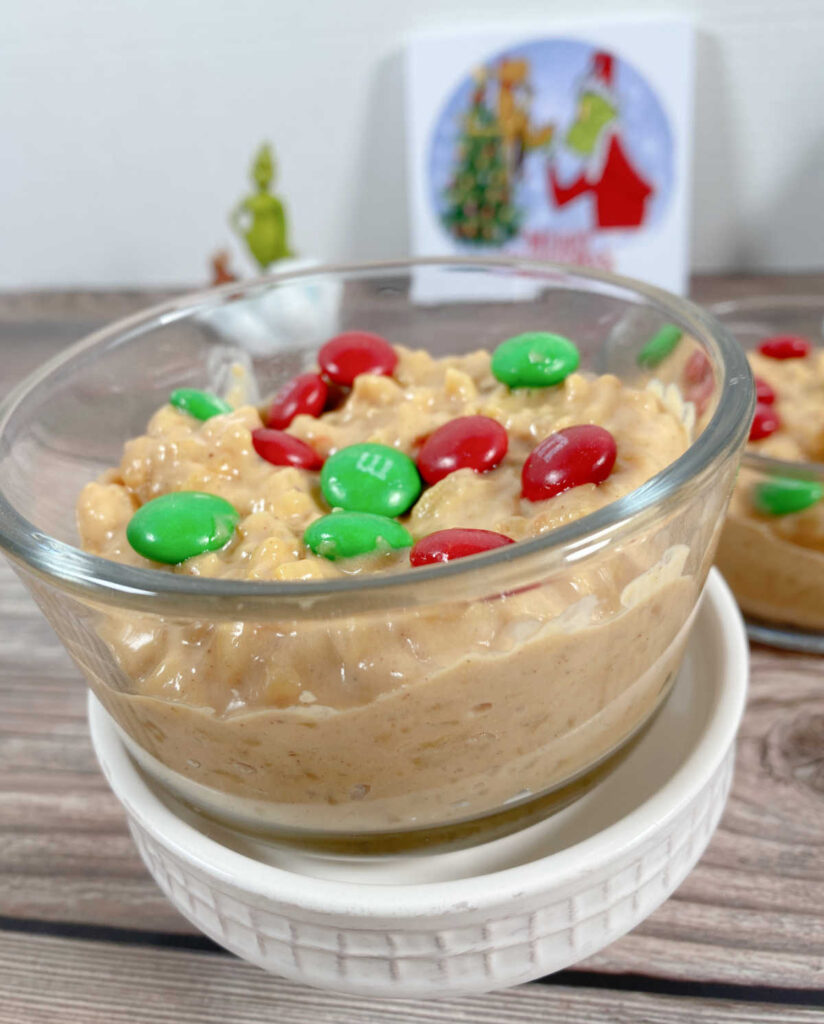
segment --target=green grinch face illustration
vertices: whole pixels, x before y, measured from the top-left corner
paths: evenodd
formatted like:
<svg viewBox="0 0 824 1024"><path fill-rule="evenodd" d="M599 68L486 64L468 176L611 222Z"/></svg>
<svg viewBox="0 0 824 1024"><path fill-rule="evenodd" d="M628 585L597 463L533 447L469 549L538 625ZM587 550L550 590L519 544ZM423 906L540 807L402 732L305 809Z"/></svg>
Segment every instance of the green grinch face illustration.
<svg viewBox="0 0 824 1024"><path fill-rule="evenodd" d="M617 108L598 92L584 91L579 99L576 120L568 131L565 141L568 147L585 158L593 153L603 129L617 117Z"/></svg>

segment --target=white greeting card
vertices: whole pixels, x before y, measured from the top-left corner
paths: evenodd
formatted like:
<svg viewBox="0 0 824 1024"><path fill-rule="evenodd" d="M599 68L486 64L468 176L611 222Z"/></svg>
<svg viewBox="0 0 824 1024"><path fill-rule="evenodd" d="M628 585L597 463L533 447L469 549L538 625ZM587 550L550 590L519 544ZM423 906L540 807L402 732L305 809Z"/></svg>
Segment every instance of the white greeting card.
<svg viewBox="0 0 824 1024"><path fill-rule="evenodd" d="M407 49L407 99L411 240L415 255L507 255L604 268L683 293L687 286L689 191L693 73L693 30L683 20L649 20L552 24L540 30L486 30L462 34L418 36Z"/></svg>

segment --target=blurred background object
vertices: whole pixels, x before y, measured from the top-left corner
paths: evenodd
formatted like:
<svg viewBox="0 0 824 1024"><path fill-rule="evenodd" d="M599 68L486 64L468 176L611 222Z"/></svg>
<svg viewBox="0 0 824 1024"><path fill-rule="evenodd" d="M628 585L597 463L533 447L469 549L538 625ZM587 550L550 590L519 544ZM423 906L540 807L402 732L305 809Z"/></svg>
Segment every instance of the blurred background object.
<svg viewBox="0 0 824 1024"><path fill-rule="evenodd" d="M231 214L231 223L236 234L244 240L247 248L260 270L267 270L278 261L295 255L289 250L286 212L283 202L271 191L275 182L275 163L271 145L265 142L257 152L251 168L251 177L256 190L241 200Z"/></svg>
<svg viewBox="0 0 824 1024"><path fill-rule="evenodd" d="M651 16L645 19L577 20L547 26L544 19L530 29L480 29L413 36L407 48L407 142L410 245L414 254L494 254L595 267L637 278L678 293L686 292L689 268L689 208L692 155L695 33L687 20Z"/></svg>
<svg viewBox="0 0 824 1024"><path fill-rule="evenodd" d="M245 186L250 158L265 138L273 141L280 166L276 193L287 198L296 252L323 259L384 258L408 251L404 157L403 48L418 31L524 24L531 32L538 21L551 35L567 9L550 9L543 0L521 0L516 21L506 0L419 0L414 6L375 0L288 2L199 0L144 0L129 4L76 0L45 4L6 0L0 47L0 134L3 158L0 173L0 288L185 285L202 280L209 253L228 246L231 264L244 276L252 270L241 241L232 238L225 218ZM698 31L692 217L692 260L695 270L824 268L824 134L820 129L824 100L824 3L796 0L638 0L624 9L613 0L578 0L575 18L680 14L692 18Z"/></svg>

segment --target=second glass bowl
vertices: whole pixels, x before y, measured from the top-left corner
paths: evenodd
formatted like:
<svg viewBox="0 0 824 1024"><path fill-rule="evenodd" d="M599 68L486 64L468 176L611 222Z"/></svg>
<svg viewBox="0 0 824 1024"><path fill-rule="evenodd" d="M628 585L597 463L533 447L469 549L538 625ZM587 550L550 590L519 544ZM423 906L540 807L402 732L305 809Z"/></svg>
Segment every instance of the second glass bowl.
<svg viewBox="0 0 824 1024"><path fill-rule="evenodd" d="M746 617L751 639L799 651L824 654L824 498L802 511L781 515L765 515L754 504L758 489L778 480L800 480L824 494L824 462L798 462L766 457L751 447L746 450L719 547L717 564L730 585ZM764 338L779 335L799 335L810 340L818 351L815 356L824 372L824 298L817 296L766 296L720 303L709 309L733 334L746 352L753 351ZM824 376L821 385L821 405L811 411L824 419Z"/></svg>

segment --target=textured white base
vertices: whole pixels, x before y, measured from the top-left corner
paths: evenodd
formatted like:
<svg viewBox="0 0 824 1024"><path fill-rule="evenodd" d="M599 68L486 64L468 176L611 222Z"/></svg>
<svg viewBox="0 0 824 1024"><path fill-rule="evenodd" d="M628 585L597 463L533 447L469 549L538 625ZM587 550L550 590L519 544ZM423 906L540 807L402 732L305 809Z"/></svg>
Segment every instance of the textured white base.
<svg viewBox="0 0 824 1024"><path fill-rule="evenodd" d="M513 836L463 852L360 860L302 855L252 843L215 827L156 792L133 765L109 717L92 697L89 710L94 745L104 773L129 816L131 830L146 865L172 903L201 930L228 949L266 969L315 986L387 997L430 997L507 987L562 969L598 951L641 922L679 885L703 852L722 813L731 782L735 736L746 698L748 651L741 616L722 578L712 571L682 668L670 699L640 743L608 779L572 807Z"/></svg>

